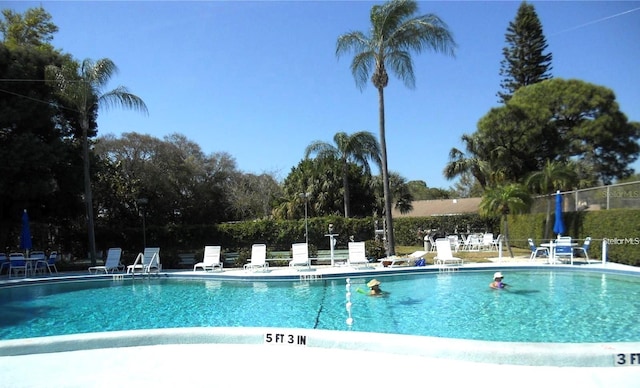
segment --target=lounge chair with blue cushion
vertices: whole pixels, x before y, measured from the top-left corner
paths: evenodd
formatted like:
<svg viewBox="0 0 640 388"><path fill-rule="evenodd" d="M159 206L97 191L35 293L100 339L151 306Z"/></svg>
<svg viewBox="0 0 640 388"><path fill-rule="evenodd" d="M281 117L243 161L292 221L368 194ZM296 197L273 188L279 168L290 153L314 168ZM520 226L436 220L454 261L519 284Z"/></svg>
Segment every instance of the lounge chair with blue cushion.
<svg viewBox="0 0 640 388"><path fill-rule="evenodd" d="M292 267L301 266L306 267L306 269L310 269L310 260L308 252L308 247L307 243L293 243L292 246L292 259L288 265Z"/></svg>
<svg viewBox="0 0 640 388"><path fill-rule="evenodd" d="M221 257L221 246L205 246L203 261L195 264L193 269L194 273L199 268L206 272L210 270L213 271L217 269L222 271L223 265L220 259Z"/></svg>
<svg viewBox="0 0 640 388"><path fill-rule="evenodd" d="M268 269L268 262L266 262L266 244L253 244L251 254L251 262L244 265L244 269L246 270L250 269L254 271L260 270L264 271Z"/></svg>
<svg viewBox="0 0 640 388"><path fill-rule="evenodd" d="M416 251L406 256L391 256L379 259L378 261L382 263L384 267L385 265L391 268L399 265L397 264L403 263L407 266L411 266L415 264L416 261L424 257L428 252L424 251Z"/></svg>
<svg viewBox="0 0 640 388"><path fill-rule="evenodd" d="M159 273L161 266L159 252L161 248L156 247L152 248L145 248L143 252L138 254L134 263L134 264L127 266L127 273L134 273L138 270L144 274Z"/></svg>
<svg viewBox="0 0 640 388"><path fill-rule="evenodd" d="M120 271L124 269L120 262L122 250L121 248L110 248L107 253L107 257L103 266L94 266L87 269L91 273L96 273L96 274L100 271L104 271L105 275L110 272L113 273L116 271Z"/></svg>

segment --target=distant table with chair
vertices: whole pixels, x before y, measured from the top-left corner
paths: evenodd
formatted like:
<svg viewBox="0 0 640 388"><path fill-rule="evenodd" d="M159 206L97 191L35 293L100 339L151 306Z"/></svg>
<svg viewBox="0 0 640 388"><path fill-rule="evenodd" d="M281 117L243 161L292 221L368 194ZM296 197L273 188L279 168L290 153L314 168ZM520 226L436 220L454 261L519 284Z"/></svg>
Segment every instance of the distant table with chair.
<svg viewBox="0 0 640 388"><path fill-rule="evenodd" d="M562 262L558 258L564 257L568 257L572 266L574 257L573 253L573 249L578 247L579 245L570 239L560 239L547 243L543 243L539 245L542 247L547 248L549 253L548 258L549 264L557 264Z"/></svg>

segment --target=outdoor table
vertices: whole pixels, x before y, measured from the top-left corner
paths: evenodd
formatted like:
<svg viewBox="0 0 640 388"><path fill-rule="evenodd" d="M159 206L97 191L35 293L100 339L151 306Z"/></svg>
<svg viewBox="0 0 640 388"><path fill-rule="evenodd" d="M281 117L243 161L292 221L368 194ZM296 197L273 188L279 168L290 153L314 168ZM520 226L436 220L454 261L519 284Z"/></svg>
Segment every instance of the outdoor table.
<svg viewBox="0 0 640 388"><path fill-rule="evenodd" d="M549 243L543 243L539 245L546 248L548 248L549 252L549 256L548 261L549 264L557 264L558 262L556 261L555 254L555 248L559 245L557 241L552 241ZM570 245L572 249L579 246L577 243L572 242ZM562 244L560 245L564 245L566 244Z"/></svg>

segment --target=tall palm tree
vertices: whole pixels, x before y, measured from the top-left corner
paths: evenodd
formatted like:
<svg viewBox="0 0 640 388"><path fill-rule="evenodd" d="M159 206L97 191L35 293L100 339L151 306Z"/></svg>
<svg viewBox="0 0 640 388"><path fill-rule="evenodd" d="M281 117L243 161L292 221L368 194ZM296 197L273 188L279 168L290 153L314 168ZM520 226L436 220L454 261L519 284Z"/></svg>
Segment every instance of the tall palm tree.
<svg viewBox="0 0 640 388"><path fill-rule="evenodd" d="M544 238L549 238L551 234L551 211L555 192L577 182L577 175L575 171L575 165L556 161L547 160L541 171L534 172L527 177L526 183L533 191L547 196L547 203Z"/></svg>
<svg viewBox="0 0 640 388"><path fill-rule="evenodd" d="M485 191L479 206L480 212L483 215L500 216L503 223L503 230L506 244L508 248L511 257L514 257L512 249L509 242L508 215L525 212L529 210L531 203L531 198L529 193L523 185L512 183L504 185L495 186Z"/></svg>
<svg viewBox="0 0 640 388"><path fill-rule="evenodd" d="M121 86L109 91L104 90L113 75L117 73L117 67L110 59L104 58L95 62L87 58L81 63L69 62L61 66L48 66L46 70L46 78L66 103L65 108L75 111L79 117L79 123L82 134L84 182L85 199L87 216L89 252L92 265L96 265L96 254L93 205L90 175L89 145L88 136L89 131L94 123L98 108L122 107L148 113L147 107L141 98L129 92L126 87Z"/></svg>
<svg viewBox="0 0 640 388"><path fill-rule="evenodd" d="M352 52L354 56L351 65L351 70L357 85L361 90L365 87L372 72L371 81L378 92L379 108L379 123L382 170L388 250L389 255L395 255L395 242L393 230L391 195L389 185L389 181L385 126L384 101L384 89L388 83L387 68L397 75L407 87L413 88L415 84L411 51L418 53L428 49L446 54L453 55L456 44L445 23L437 16L433 14L414 16L418 9L416 1L410 0L393 0L382 5L373 6L370 13L371 30L369 34L357 31L349 32L338 37L336 51L337 56Z"/></svg>
<svg viewBox="0 0 640 388"><path fill-rule="evenodd" d="M335 145L321 141L314 141L305 149L305 158L309 158L310 155L315 153L318 158L334 158L340 161L342 166L343 186L344 212L345 217L350 217L350 198L348 174L349 172L349 163L354 163L363 167L366 173L370 175L370 167L368 161L372 159L379 167L380 163L380 146L374 135L369 132L363 131L349 135L344 132L337 132L333 138Z"/></svg>

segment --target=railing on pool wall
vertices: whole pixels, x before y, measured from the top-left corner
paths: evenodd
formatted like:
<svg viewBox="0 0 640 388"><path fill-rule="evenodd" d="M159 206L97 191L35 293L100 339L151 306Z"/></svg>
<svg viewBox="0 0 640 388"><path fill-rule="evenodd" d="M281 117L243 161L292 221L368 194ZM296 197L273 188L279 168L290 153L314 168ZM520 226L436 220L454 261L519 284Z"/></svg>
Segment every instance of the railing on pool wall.
<svg viewBox="0 0 640 388"><path fill-rule="evenodd" d="M350 326L353 324L353 319L351 313L352 304L351 301L351 293L350 288L351 284L350 282L350 278L346 278L346 309L348 316L346 320L346 324Z"/></svg>

